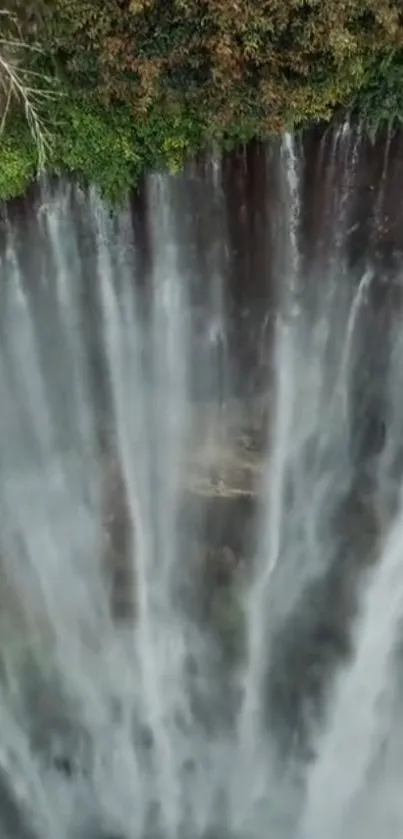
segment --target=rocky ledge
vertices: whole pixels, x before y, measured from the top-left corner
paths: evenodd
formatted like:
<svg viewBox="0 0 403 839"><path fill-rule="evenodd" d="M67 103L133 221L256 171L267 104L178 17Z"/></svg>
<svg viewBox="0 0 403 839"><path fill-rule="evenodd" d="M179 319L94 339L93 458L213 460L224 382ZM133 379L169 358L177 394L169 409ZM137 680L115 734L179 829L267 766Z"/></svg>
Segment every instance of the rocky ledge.
<svg viewBox="0 0 403 839"><path fill-rule="evenodd" d="M236 498L244 496L256 496L259 491L263 475L268 426L268 399L261 398L256 400L238 402L234 400L219 411L216 406L205 405L198 409L192 425L192 433L189 441L184 464L184 485L186 491L198 496Z"/></svg>

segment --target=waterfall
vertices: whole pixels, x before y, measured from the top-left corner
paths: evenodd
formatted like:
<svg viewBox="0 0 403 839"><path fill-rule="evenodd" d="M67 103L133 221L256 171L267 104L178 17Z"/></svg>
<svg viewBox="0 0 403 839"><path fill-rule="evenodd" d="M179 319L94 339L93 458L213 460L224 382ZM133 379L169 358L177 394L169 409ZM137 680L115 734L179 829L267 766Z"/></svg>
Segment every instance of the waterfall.
<svg viewBox="0 0 403 839"><path fill-rule="evenodd" d="M279 839L368 836L398 839L403 822L398 790L403 762L401 715L402 502L401 237L400 201L395 190L399 142L388 133L379 165L360 128L348 123L311 136L285 135L281 142L195 160L182 175L152 173L138 194L112 211L95 191L61 180L38 185L31 197L2 208L0 222L0 714L4 729L0 745L0 833L20 839L214 839L218 836Z"/></svg>
<svg viewBox="0 0 403 839"><path fill-rule="evenodd" d="M263 681L267 670L268 616L267 611L268 597L281 555L283 540L285 489L288 455L289 457L295 394L294 381L294 334L296 313L294 309L298 291L299 271L298 228L300 201L298 177L298 163L292 138L287 135L281 148L282 184L285 206L285 234L281 231L283 241L289 233L283 261L286 273L286 290L281 293L283 308L278 320L275 336L275 411L270 449L263 491L263 496L266 502L262 512L261 543L259 547L259 567L251 587L247 606L249 635L248 642L249 652L243 680L243 701L239 723L239 739L246 762L234 791L234 821L238 823L240 818L250 818L250 813L240 813L240 804L244 799L244 807L253 809L270 784L268 772L269 762L266 748L262 750L264 687ZM245 777L248 777L252 795L245 798Z"/></svg>
<svg viewBox="0 0 403 839"><path fill-rule="evenodd" d="M322 836L325 829L328 836L335 837L350 835L349 815L356 798L362 789L382 738L390 734L386 727L388 704L385 700L392 678L390 669L403 607L403 571L401 559L402 516L400 511L381 553L379 569L367 583L360 616L356 629L355 660L347 672L342 671L334 692L330 720L319 746L319 758L309 778L306 823L303 835L311 837ZM352 834L356 836L360 826L355 825Z"/></svg>

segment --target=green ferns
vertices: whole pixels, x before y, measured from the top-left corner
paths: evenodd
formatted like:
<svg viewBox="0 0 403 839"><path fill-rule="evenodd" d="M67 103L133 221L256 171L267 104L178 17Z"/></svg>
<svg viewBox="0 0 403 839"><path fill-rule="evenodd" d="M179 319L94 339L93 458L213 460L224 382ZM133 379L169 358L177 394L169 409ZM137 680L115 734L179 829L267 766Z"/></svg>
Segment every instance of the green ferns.
<svg viewBox="0 0 403 839"><path fill-rule="evenodd" d="M8 128L6 134L0 137L0 197L4 200L10 199L23 194L36 175L37 171L37 156L35 144L25 124L24 125L14 129Z"/></svg>
<svg viewBox="0 0 403 839"><path fill-rule="evenodd" d="M96 184L105 198L114 203L124 196L129 190L137 185L142 172L152 167L166 168L173 172L181 169L187 156L198 148L201 138L200 126L197 120L184 113L172 114L155 109L144 119L133 117L129 109L123 105L108 108L74 96L66 97L54 103L51 116L51 137L46 164L48 174L71 173L84 184ZM37 174L37 148L28 126L23 119L19 118L10 121L0 141L0 198L6 200L24 193Z"/></svg>
<svg viewBox="0 0 403 839"><path fill-rule="evenodd" d="M390 131L400 126L403 122L403 49L390 48L370 62L362 84L355 97L354 108L358 117L366 128L373 141L380 131L386 129Z"/></svg>
<svg viewBox="0 0 403 839"><path fill-rule="evenodd" d="M64 105L60 118L59 131L55 132L55 140L50 163L54 171L63 170L73 173L82 180L97 184L105 195L113 200L125 192L132 183L136 183L142 167L141 149L135 123L125 109L120 108L111 110L85 106L85 104L68 100Z"/></svg>

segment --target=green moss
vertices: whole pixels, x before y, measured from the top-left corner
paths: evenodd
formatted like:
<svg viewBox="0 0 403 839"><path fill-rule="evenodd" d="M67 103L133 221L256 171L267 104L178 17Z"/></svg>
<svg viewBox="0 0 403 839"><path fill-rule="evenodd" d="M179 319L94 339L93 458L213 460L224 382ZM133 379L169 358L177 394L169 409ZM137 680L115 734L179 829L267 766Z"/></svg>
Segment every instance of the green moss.
<svg viewBox="0 0 403 839"><path fill-rule="evenodd" d="M202 143L202 130L199 120L186 111L164 111L154 107L146 117L133 116L129 108L122 105L108 108L87 98L65 97L60 102L54 103L51 118L48 122L50 137L47 164L49 173L70 172L84 182L97 185L104 197L113 202L117 200L137 184L140 176L145 169L152 167L166 168L174 172L182 168L186 157ZM9 124L0 142L0 199L8 199L22 193L35 176L37 167L37 155L27 124L19 120Z"/></svg>
<svg viewBox="0 0 403 839"><path fill-rule="evenodd" d="M142 154L141 143L135 122L125 108L111 109L101 109L73 99L66 102L59 109L59 121L53 135L54 139L50 159L50 164L54 170L71 172L83 180L97 185L105 196L113 200L118 197L137 181L142 167Z"/></svg>
<svg viewBox="0 0 403 839"><path fill-rule="evenodd" d="M242 602L242 592L239 586L234 582L230 584L216 589L213 595L210 614L211 624L218 638L226 657L232 661L239 661L243 654L245 643L245 617Z"/></svg>
<svg viewBox="0 0 403 839"><path fill-rule="evenodd" d="M7 200L22 195L35 177L37 165L36 150L26 126L21 127L8 130L6 135L1 138L0 147L0 197Z"/></svg>
<svg viewBox="0 0 403 839"><path fill-rule="evenodd" d="M361 84L356 91L353 103L353 109L368 131L373 140L380 130L386 129L390 130L403 124L403 50L392 47L369 61Z"/></svg>

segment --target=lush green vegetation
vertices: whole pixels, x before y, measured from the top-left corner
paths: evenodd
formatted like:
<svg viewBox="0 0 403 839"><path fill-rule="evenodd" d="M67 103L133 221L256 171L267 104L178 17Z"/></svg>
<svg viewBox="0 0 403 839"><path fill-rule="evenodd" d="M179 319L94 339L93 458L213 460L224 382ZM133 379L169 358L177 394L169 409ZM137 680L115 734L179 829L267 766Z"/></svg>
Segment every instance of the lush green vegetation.
<svg viewBox="0 0 403 839"><path fill-rule="evenodd" d="M40 165L51 171L67 170L96 183L112 198L136 182L144 168L161 165L178 169L188 154L215 141L227 146L330 118L338 107L354 109L366 122L373 133L383 124L403 120L403 8L400 0L38 0L33 8L23 0L10 0L10 11L2 11L0 53L0 197L21 193Z"/></svg>

